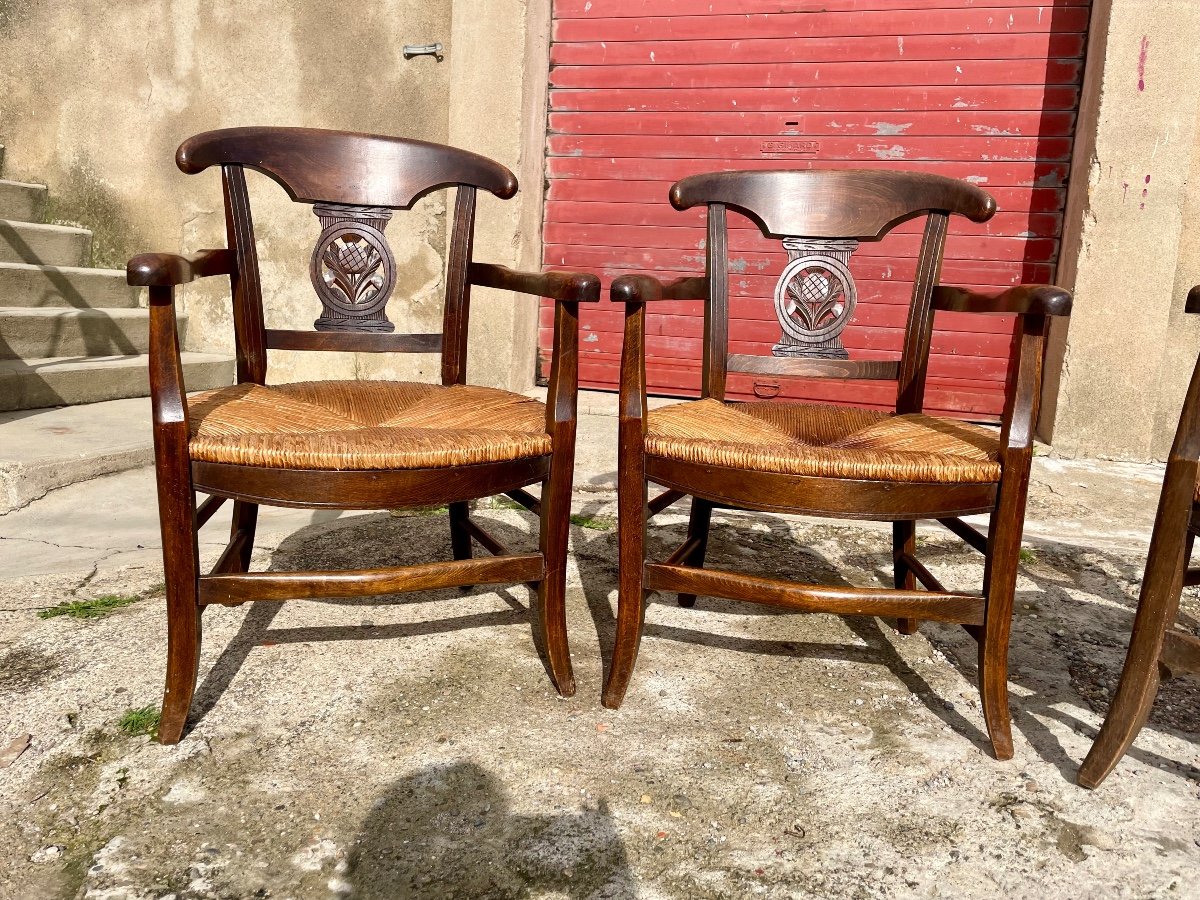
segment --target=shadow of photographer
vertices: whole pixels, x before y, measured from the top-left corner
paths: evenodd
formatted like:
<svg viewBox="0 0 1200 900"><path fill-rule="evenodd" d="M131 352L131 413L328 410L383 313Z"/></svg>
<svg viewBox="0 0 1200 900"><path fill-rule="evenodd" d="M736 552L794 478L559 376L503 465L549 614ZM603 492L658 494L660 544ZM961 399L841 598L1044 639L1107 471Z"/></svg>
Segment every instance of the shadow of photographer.
<svg viewBox="0 0 1200 900"><path fill-rule="evenodd" d="M356 898L387 900L406 897L441 898L524 898L552 893L566 898L627 898L637 894L626 851L605 800L576 812L526 814L515 811L498 778L476 763L462 761L430 766L395 782L371 807L349 859L348 878Z"/></svg>

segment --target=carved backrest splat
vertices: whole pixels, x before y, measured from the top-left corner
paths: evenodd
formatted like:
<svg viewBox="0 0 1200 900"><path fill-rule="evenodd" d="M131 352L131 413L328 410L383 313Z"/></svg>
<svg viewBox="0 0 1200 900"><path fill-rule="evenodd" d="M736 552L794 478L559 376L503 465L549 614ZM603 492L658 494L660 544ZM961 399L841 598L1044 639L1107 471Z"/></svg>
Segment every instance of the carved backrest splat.
<svg viewBox="0 0 1200 900"><path fill-rule="evenodd" d="M385 308L395 285L396 270L394 258L383 232L393 213L389 208L316 203L313 208L323 227L312 256L310 270L312 283L323 305L322 315L314 322L317 331L344 331L393 332L396 326L387 319Z"/></svg>
<svg viewBox="0 0 1200 900"><path fill-rule="evenodd" d="M781 340L772 349L773 356L848 360L848 355L839 338L853 315L857 298L856 285L847 264L858 244L857 240L818 239L790 237L782 241L790 258L777 283L774 296L776 313L782 329Z"/></svg>

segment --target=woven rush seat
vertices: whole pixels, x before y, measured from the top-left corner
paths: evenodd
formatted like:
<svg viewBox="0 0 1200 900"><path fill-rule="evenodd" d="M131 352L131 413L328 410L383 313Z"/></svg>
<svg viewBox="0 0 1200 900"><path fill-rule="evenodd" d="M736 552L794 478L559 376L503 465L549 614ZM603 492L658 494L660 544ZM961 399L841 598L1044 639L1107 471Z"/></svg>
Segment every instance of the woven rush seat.
<svg viewBox="0 0 1200 900"><path fill-rule="evenodd" d="M514 393L485 387L380 381L317 381L267 386L245 383L195 395L189 400L190 454L193 460L279 468L345 470L381 470L448 467L507 461L551 453L543 403Z"/></svg>
<svg viewBox="0 0 1200 900"><path fill-rule="evenodd" d="M711 398L661 407L648 414L645 448L648 455L679 461L764 472L823 477L919 483L995 483L1000 479L999 442L995 433L978 426L919 414L900 415L840 406L760 402L730 403Z"/></svg>

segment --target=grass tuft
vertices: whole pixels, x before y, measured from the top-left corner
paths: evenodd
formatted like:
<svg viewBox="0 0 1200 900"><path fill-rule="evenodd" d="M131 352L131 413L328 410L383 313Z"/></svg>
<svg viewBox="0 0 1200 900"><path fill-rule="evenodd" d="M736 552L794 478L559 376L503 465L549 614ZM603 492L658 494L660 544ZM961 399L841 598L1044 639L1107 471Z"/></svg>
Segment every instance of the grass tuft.
<svg viewBox="0 0 1200 900"><path fill-rule="evenodd" d="M133 604L141 598L135 595L105 595L94 599L65 602L38 612L39 618L48 619L60 616L67 616L79 619L91 619L103 617L118 609Z"/></svg>
<svg viewBox="0 0 1200 900"><path fill-rule="evenodd" d="M611 530L616 526L616 521L612 518L600 516L589 516L573 514L569 517L571 524L587 529L604 531Z"/></svg>
<svg viewBox="0 0 1200 900"><path fill-rule="evenodd" d="M1023 547L1019 551L1019 558L1022 563L1031 564L1035 562L1038 558L1036 553L1033 549Z"/></svg>
<svg viewBox="0 0 1200 900"><path fill-rule="evenodd" d="M127 710L118 721L118 727L126 734L132 737L147 735L153 736L157 732L160 721L160 711L152 704L151 704L141 708Z"/></svg>

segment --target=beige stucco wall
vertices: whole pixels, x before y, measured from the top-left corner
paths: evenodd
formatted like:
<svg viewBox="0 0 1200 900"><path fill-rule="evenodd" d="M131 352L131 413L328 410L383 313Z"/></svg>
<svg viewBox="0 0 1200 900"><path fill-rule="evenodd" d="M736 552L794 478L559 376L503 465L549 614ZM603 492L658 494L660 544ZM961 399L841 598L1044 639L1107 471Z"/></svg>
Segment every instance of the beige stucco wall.
<svg viewBox="0 0 1200 900"><path fill-rule="evenodd" d="M474 258L534 271L541 269L541 235L550 9L550 0L488 0L488 4L458 0L453 9L449 142L504 162L517 174L521 187L515 201L502 202L489 195L480 195ZM471 382L505 386L522 391L534 385L537 343L537 298L476 288L472 296L468 372Z"/></svg>
<svg viewBox="0 0 1200 900"><path fill-rule="evenodd" d="M354 4L308 0L124 0L120 3L7 0L0 5L0 141L7 146L6 177L47 183L51 187L51 220L81 224L96 231L97 265L121 266L130 254L144 250L189 251L225 243L219 172L184 177L173 164L179 140L198 131L246 123L339 128L453 142L489 154L520 174L525 65L524 2L480 3L475 0L380 0ZM320 225L308 205L292 204L273 182L249 173L269 326L309 328L320 311L306 269ZM439 194L420 201L411 213L397 212L387 230L397 260L398 286L387 311L399 331L440 331L448 195ZM512 340L532 341L535 311L503 297L483 297L472 321L472 380L523 388L533 383L533 344L512 356ZM438 356L272 353L270 377L274 382L309 377L438 377ZM184 291L191 349L232 352L228 292L213 284ZM491 197L480 200L478 256L511 264L520 261L523 199L505 204ZM402 59L402 44L438 41L445 45L446 60Z"/></svg>
<svg viewBox="0 0 1200 900"><path fill-rule="evenodd" d="M1161 458L1169 448L1186 385L1200 349L1200 321L1181 312L1185 292L1200 279L1200 72L1193 63L1194 48L1200 44L1200 4L1194 0L1114 1L1103 39L1094 152L1072 174L1073 180L1086 179L1086 197L1078 212L1082 219L1077 247L1065 246L1068 285L1075 289L1075 305L1065 340L1050 352L1046 425L1053 424L1053 445L1062 454L1138 459Z"/></svg>

